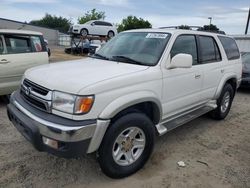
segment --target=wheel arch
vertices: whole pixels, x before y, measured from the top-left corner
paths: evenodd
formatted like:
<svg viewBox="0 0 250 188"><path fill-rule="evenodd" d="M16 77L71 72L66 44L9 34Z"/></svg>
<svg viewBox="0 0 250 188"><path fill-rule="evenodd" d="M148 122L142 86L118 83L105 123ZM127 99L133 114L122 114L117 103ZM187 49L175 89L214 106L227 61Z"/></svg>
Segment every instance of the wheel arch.
<svg viewBox="0 0 250 188"><path fill-rule="evenodd" d="M233 87L234 91L234 95L235 95L237 88L237 76L233 74L229 74L231 75L225 75L221 81L218 87L215 95L215 99L217 99L220 95L222 91L224 86L228 83L229 84Z"/></svg>
<svg viewBox="0 0 250 188"><path fill-rule="evenodd" d="M129 112L138 111L143 113L147 115L152 121L155 125L160 121L162 113L162 109L160 100L152 93L150 92L138 92L136 93L128 94L128 95L121 97L120 97L109 104L102 112L99 116L100 119L109 119L113 120L120 116L125 114Z"/></svg>

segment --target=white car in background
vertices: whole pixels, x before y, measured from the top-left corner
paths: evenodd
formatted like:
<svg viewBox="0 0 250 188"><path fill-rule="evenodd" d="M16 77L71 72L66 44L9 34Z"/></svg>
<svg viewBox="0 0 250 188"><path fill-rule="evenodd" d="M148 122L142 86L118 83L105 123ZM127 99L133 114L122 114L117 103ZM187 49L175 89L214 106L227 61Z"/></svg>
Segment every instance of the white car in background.
<svg viewBox="0 0 250 188"><path fill-rule="evenodd" d="M93 20L89 21L84 24L78 24L71 27L69 31L70 33L83 36L92 35L104 36L108 36L110 38L114 37L117 33L117 31L116 27L112 24L108 22L104 21L96 20Z"/></svg>

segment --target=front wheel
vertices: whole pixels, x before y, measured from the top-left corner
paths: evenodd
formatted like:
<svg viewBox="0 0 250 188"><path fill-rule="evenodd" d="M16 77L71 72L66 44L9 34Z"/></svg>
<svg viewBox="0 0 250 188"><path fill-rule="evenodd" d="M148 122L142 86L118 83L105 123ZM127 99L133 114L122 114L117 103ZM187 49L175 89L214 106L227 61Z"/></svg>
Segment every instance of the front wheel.
<svg viewBox="0 0 250 188"><path fill-rule="evenodd" d="M151 154L154 146L155 131L154 126L151 120L145 115L141 113L131 113L121 117L115 121L107 131L104 137L101 145L98 152L98 160L101 168L104 173L108 176L112 178L122 178L130 175L142 168L147 161Z"/></svg>
<svg viewBox="0 0 250 188"><path fill-rule="evenodd" d="M88 30L86 29L82 29L80 33L82 35L80 36L86 37L88 34Z"/></svg>
<svg viewBox="0 0 250 188"><path fill-rule="evenodd" d="M220 120L224 119L228 114L230 110L231 106L234 96L234 91L231 85L230 84L226 84L223 89L219 98L217 101L217 108L210 113L211 117L215 119Z"/></svg>

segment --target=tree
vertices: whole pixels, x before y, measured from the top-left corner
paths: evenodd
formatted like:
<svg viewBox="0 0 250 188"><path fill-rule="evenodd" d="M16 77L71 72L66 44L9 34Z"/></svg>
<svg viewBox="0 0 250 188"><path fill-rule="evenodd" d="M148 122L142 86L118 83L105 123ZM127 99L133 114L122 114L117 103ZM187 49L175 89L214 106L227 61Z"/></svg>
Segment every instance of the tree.
<svg viewBox="0 0 250 188"><path fill-rule="evenodd" d="M190 26L186 25L182 25L178 26L178 29L182 29L189 30L191 29Z"/></svg>
<svg viewBox="0 0 250 188"><path fill-rule="evenodd" d="M150 22L141 18L137 18L136 16L128 16L128 17L123 19L121 24L118 25L118 32L119 32L132 29L147 28L152 28L152 26Z"/></svg>
<svg viewBox="0 0 250 188"><path fill-rule="evenodd" d="M207 31L223 34L225 34L225 32L220 30L221 29L217 28L217 26L212 24L210 25L205 25L197 30L200 31Z"/></svg>
<svg viewBox="0 0 250 188"><path fill-rule="evenodd" d="M91 20L104 20L106 18L105 13L106 12L98 11L95 9L90 10L92 11L86 11L88 12L83 15L85 16L79 17L78 18L78 22L79 24L83 24Z"/></svg>
<svg viewBox="0 0 250 188"><path fill-rule="evenodd" d="M72 24L70 20L66 18L54 16L51 15L46 13L44 17L42 19L38 20L34 20L30 21L30 24L38 26L46 27L58 30L61 32L66 33L69 29L70 25Z"/></svg>
<svg viewBox="0 0 250 188"><path fill-rule="evenodd" d="M212 24L210 25L205 25L197 30L202 31L213 31L218 32L219 31L219 27L218 29L217 26Z"/></svg>

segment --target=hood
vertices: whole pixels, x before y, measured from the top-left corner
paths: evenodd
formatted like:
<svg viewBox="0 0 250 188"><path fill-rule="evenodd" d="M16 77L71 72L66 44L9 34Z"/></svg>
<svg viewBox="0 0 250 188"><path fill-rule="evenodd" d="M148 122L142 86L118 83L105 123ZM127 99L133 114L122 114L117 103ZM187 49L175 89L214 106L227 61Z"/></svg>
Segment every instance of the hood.
<svg viewBox="0 0 250 188"><path fill-rule="evenodd" d="M122 76L142 71L148 68L147 66L143 66L131 64L114 62L115 61L109 61L91 58L82 59L74 61L70 61L39 66L28 70L25 73L25 78L35 83L51 90L56 90L76 94L82 89L88 86L92 86L93 84L116 77Z"/></svg>

